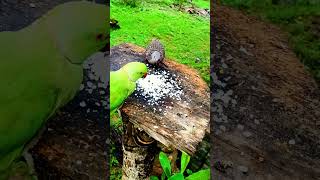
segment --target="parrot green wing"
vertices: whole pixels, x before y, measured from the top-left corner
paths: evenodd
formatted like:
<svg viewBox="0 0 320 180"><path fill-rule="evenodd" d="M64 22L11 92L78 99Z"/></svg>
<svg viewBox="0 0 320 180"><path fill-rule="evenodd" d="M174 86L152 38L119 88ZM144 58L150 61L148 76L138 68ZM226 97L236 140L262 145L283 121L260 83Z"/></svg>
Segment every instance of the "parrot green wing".
<svg viewBox="0 0 320 180"><path fill-rule="evenodd" d="M135 83L130 82L128 78L128 76L124 71L118 70L119 71L111 72L110 73L110 111L112 112L119 108L123 103L128 96L135 90Z"/></svg>
<svg viewBox="0 0 320 180"><path fill-rule="evenodd" d="M20 156L24 147L36 134L50 116L60 107L68 102L75 94L78 89L82 79L82 69L81 65L76 66L71 64L67 61L55 50L54 45L49 42L45 44L39 39L44 38L49 39L44 34L35 30L32 32L38 34L39 38L36 38L27 31L11 32L0 32L0 53L1 57L0 64L0 81L2 84L0 91L0 174L5 174L11 163ZM29 44L33 44L32 49Z"/></svg>

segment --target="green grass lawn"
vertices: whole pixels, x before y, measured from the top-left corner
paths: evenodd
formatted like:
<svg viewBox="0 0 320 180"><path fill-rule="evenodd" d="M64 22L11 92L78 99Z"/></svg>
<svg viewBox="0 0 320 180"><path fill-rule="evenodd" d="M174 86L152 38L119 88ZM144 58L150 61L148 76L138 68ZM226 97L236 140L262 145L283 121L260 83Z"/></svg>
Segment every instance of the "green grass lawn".
<svg viewBox="0 0 320 180"><path fill-rule="evenodd" d="M222 0L223 4L238 8L246 11L250 14L257 15L263 19L279 25L286 31L290 33L290 42L291 46L294 50L301 61L305 64L307 69L312 73L318 82L320 82L320 31L316 32L314 31L315 27L320 28L320 20L317 25L311 24L316 18L320 19L320 0Z"/></svg>
<svg viewBox="0 0 320 180"><path fill-rule="evenodd" d="M193 0L193 2L197 8L198 7L204 9L210 9L210 0L205 1L207 0Z"/></svg>
<svg viewBox="0 0 320 180"><path fill-rule="evenodd" d="M111 11L110 9L111 18L117 19L121 28L117 30L112 30L111 35L110 42L112 46L127 42L146 47L152 38L157 38L164 44L167 58L175 60L183 64L185 64L198 70L201 75L206 82L209 83L210 77L210 22L208 18L187 14L188 13L178 11L169 7L174 1L166 0L162 1L158 0L143 1L136 7L132 7L125 5L117 0L111 1ZM194 4L204 7L209 8L209 1L199 0ZM199 63L195 62L196 58L200 59Z"/></svg>

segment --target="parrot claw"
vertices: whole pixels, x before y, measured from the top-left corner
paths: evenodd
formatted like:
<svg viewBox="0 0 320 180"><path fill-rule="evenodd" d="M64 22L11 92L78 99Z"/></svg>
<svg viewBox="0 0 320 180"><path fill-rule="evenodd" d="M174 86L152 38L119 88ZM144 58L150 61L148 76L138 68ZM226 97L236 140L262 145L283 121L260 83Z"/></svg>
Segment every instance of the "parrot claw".
<svg viewBox="0 0 320 180"><path fill-rule="evenodd" d="M28 154L22 153L23 159L20 160L13 163L10 170L9 171L8 177L4 178L6 179L15 180L38 180L38 178L33 165L33 160L30 154ZM1 179L3 179L2 177Z"/></svg>
<svg viewBox="0 0 320 180"><path fill-rule="evenodd" d="M36 171L35 170L34 161L32 156L29 152L25 151L23 152L23 156L28 166L30 176L34 177L33 178L33 179L37 179Z"/></svg>
<svg viewBox="0 0 320 180"><path fill-rule="evenodd" d="M117 110L119 117L123 117L121 115L121 112L118 108Z"/></svg>

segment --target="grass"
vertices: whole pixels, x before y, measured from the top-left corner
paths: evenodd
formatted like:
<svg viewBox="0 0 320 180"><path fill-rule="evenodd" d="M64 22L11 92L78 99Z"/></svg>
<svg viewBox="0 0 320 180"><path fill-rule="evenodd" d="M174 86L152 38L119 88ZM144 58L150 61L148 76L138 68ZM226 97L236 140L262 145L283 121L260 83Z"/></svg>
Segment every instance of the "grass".
<svg viewBox="0 0 320 180"><path fill-rule="evenodd" d="M272 0L249 0L222 0L222 3L229 6L235 7L239 9L244 10L250 14L256 15L263 19L271 22L275 24L280 25L283 29L289 33L290 37L289 41L291 46L301 61L306 67L314 76L317 81L320 82L320 32L314 32L315 26L320 27L320 21L315 25L312 24L312 21L317 18L320 19L320 0Z"/></svg>
<svg viewBox="0 0 320 180"><path fill-rule="evenodd" d="M157 38L164 44L167 58L172 59L180 63L185 64L197 70L205 81L209 84L210 76L210 25L209 18L192 15L168 7L174 2L169 0L157 0L143 1L135 7L128 6L121 3L120 1L115 0L111 2L111 17L119 21L120 29L111 31L111 35L110 42L112 46L127 42L146 47L152 38ZM203 7L207 5L209 9L209 1L201 0L197 0L195 4ZM196 58L200 58L200 62L196 63Z"/></svg>
<svg viewBox="0 0 320 180"><path fill-rule="evenodd" d="M202 0L197 0L192 2L195 4L196 8L197 7L204 9L210 9L210 0L206 1Z"/></svg>

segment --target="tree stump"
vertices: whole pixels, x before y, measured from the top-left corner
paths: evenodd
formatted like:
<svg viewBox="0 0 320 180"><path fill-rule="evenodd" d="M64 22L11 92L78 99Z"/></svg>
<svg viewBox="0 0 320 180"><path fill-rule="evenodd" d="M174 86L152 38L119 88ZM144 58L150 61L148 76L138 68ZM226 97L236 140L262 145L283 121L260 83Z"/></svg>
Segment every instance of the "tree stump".
<svg viewBox="0 0 320 180"><path fill-rule="evenodd" d="M152 105L148 106L143 98L139 98L138 93L133 93L125 102L121 110L123 116L125 127L131 126L134 133L129 134L125 129L124 142L128 142L128 138L132 138L134 143L129 144L131 148L137 148L142 146L154 149L153 138L168 147L171 147L187 153L192 156L206 133L210 132L209 122L210 118L209 106L210 102L209 89L207 85L201 78L199 74L195 70L171 60L165 58L164 62L165 66L149 67L149 73L151 73L156 69L162 69L167 71L178 79L182 88L183 92L180 100L176 100L169 98L164 98L164 104L155 107ZM114 71L119 69L126 64L134 61L145 62L145 49L131 44L122 44L110 49L110 68ZM145 157L145 159L139 159L140 163L149 162L146 164L152 165L151 161L153 160L155 155L154 151L147 151L153 154L146 155L147 150L125 152L131 150L127 148L128 143L123 143L124 157L124 173L129 168L139 171L138 164L133 165L137 167L128 167L126 163L126 155L130 154L131 158L134 157L131 153L137 153L135 157ZM163 108L163 111L154 111L154 109L159 107ZM165 105L170 105L171 108L165 109ZM143 167L147 170L150 170L150 167ZM134 161L132 158L130 161Z"/></svg>

